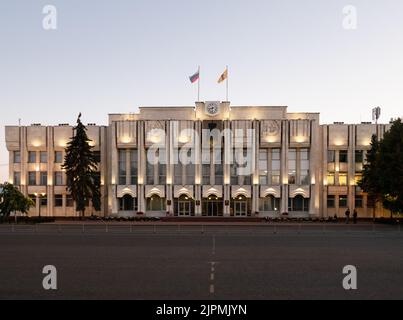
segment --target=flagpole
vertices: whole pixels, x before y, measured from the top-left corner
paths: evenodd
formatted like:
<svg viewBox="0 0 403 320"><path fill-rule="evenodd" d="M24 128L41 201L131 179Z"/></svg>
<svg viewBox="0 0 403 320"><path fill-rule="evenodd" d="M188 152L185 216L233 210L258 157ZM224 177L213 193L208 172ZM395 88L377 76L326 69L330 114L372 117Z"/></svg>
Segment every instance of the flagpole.
<svg viewBox="0 0 403 320"><path fill-rule="evenodd" d="M198 80L198 90L197 101L200 102L200 66L198 66L199 79Z"/></svg>
<svg viewBox="0 0 403 320"><path fill-rule="evenodd" d="M228 71L228 64L226 67L227 72L226 85L226 99L227 103L229 101L228 98L228 80L229 76Z"/></svg>

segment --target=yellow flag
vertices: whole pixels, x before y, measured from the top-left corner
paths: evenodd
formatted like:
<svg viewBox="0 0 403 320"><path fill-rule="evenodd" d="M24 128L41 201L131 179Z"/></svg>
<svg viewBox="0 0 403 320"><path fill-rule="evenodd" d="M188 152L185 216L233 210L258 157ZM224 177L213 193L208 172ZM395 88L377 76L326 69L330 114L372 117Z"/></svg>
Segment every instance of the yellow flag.
<svg viewBox="0 0 403 320"><path fill-rule="evenodd" d="M218 83L220 83L227 79L228 77L228 68L225 69L225 70L219 78L218 81Z"/></svg>

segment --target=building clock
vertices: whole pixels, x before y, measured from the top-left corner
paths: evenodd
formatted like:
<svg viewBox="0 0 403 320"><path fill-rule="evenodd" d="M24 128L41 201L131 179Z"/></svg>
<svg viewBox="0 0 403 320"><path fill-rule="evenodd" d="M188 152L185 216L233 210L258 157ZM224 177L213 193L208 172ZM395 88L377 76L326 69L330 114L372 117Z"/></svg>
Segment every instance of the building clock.
<svg viewBox="0 0 403 320"><path fill-rule="evenodd" d="M214 116L218 114L219 112L219 102L206 102L206 113L211 116Z"/></svg>

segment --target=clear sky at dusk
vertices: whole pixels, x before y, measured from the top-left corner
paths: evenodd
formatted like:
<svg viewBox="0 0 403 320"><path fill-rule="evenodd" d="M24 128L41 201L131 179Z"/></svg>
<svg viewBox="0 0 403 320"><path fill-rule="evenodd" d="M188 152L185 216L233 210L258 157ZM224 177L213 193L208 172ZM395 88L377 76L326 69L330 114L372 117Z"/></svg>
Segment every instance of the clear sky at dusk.
<svg viewBox="0 0 403 320"><path fill-rule="evenodd" d="M290 0L272 1L206 0L202 1L182 0L139 1L133 0L45 0L0 0L0 182L7 179L7 156L4 140L4 124L16 125L20 117L24 125L38 122L44 124L73 123L78 113L83 112L83 121L107 124L107 113L135 112L139 106L152 106L193 105L197 95L196 85L190 84L188 77L201 65L201 100L225 100L225 84L217 85L217 78L229 65L229 99L233 105L288 105L290 112L303 111L321 112L321 123L337 121L356 122L371 120L371 107L382 106L381 122L388 122L390 117L403 116L403 0L364 0L350 1L328 0ZM42 26L43 7L49 4L57 8L57 30L44 30ZM358 26L357 30L344 30L343 25L343 8L347 5L353 5L357 8Z"/></svg>

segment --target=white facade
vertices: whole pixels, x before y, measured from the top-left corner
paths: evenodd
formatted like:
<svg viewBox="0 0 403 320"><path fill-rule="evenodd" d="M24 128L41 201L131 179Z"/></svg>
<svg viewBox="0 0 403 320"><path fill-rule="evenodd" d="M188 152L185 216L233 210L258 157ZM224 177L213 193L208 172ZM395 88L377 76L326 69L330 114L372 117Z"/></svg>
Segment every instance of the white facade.
<svg viewBox="0 0 403 320"><path fill-rule="evenodd" d="M373 124L343 124L319 125L319 113L288 113L285 106L249 107L230 107L230 102L197 102L195 107L141 107L138 114L110 114L108 126L88 126L88 133L100 155L100 173L102 193L102 212L96 212L89 207L86 214L133 216L203 216L276 217L286 214L290 217L342 217L347 208L357 209L359 218L385 215L382 208L372 209L366 195L356 187L372 134L382 137L391 125ZM62 125L49 127L34 125L26 127L6 126L6 141L10 156L10 182L19 185L22 191L36 199L36 207L31 210L30 215L57 216L77 216L64 184L64 174L60 167L60 158L72 132L72 127ZM237 157L238 152L248 154L247 174L239 174L239 167L246 166L230 160ZM175 161L185 147L192 159L191 163L185 164ZM158 149L156 154L161 162L150 164L148 155L154 148ZM221 155L220 162L212 160L217 153Z"/></svg>

